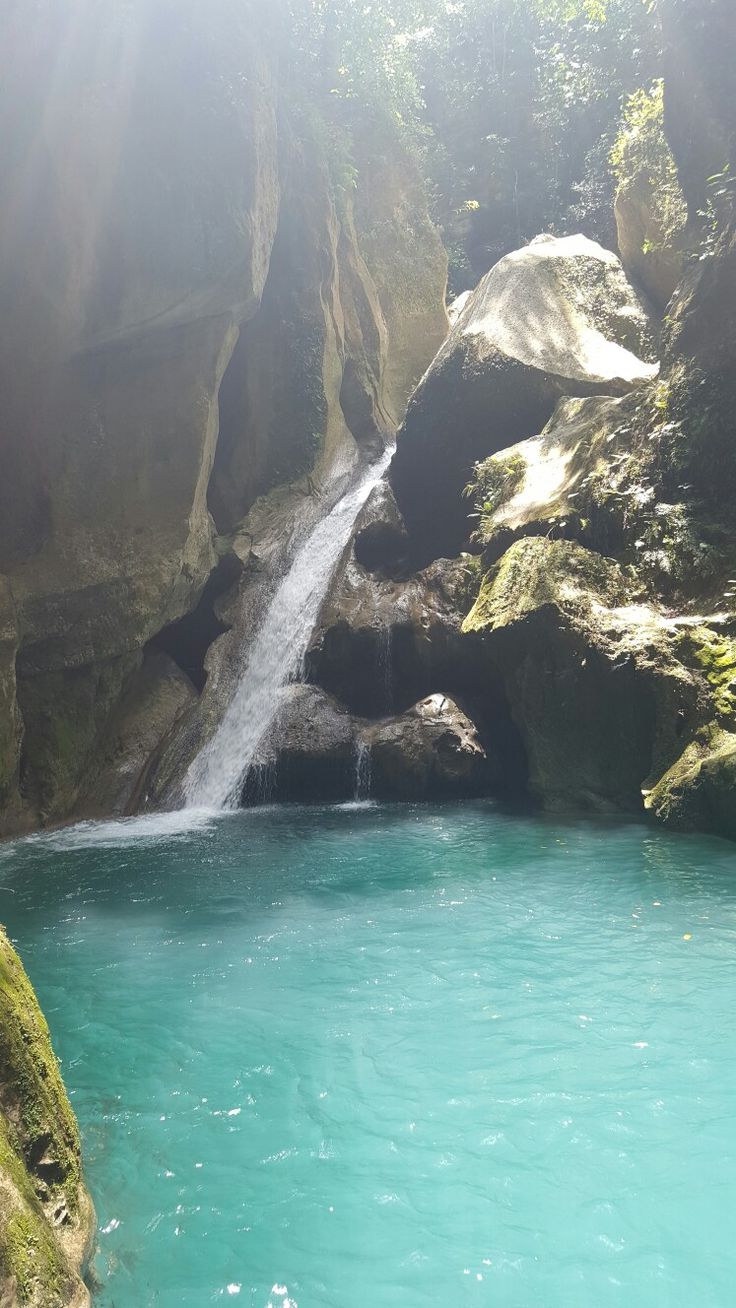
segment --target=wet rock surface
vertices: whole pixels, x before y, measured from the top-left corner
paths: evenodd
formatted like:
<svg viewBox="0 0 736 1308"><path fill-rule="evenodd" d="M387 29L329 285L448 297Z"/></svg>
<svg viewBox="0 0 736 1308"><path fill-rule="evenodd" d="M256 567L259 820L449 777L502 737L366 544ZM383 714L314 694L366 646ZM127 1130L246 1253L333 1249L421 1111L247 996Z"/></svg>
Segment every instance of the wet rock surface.
<svg viewBox="0 0 736 1308"><path fill-rule="evenodd" d="M348 713L333 697L314 685L296 685L288 688L270 741L269 756L252 773L246 789L246 803L264 799L336 801L354 799L416 800L488 795L498 782L499 761L481 742L474 724L453 701L441 694L431 695L403 712L373 722Z"/></svg>
<svg viewBox="0 0 736 1308"><path fill-rule="evenodd" d="M490 794L498 787L500 762L481 741L475 725L452 700L441 694L434 694L416 704L404 713L381 721L364 730L360 741L369 751L370 795L378 799L416 800L420 799L477 797Z"/></svg>
<svg viewBox="0 0 736 1308"><path fill-rule="evenodd" d="M0 506L0 832L36 826L103 803L93 777L107 766L117 713L150 643L163 633L181 640L182 667L196 649L198 691L206 685L205 650L223 631L199 607L210 578L221 564L224 538L247 559L254 506L287 485L281 531L288 534L295 498L315 498L396 428L411 389L445 336L446 255L428 213L422 181L398 138L386 148L356 138L360 182L338 209L323 137L294 122L288 94L279 81L275 19L259 4L184 0L171 31L165 5L126 4L115 19L89 0L81 0L69 40L64 6L10 6L7 22L15 59L0 93L7 148L0 183L6 216L0 241L0 384L3 395L4 462ZM30 149L15 129L17 103L23 103ZM208 703L201 715L205 732L217 708ZM170 630L192 618L188 632Z"/></svg>

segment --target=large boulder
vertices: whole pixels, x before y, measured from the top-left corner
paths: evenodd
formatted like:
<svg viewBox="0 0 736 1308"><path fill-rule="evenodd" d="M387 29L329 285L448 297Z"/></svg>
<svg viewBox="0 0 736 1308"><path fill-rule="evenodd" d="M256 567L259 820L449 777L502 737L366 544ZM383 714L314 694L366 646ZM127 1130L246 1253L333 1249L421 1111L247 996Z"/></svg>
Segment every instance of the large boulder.
<svg viewBox="0 0 736 1308"><path fill-rule="evenodd" d="M300 684L287 688L265 752L248 779L245 799L251 801L267 798L313 801L377 798L403 800L474 797L491 793L499 782L499 762L482 744L474 723L454 702L442 694L433 694L404 712L374 721L351 716L337 701L316 686Z"/></svg>
<svg viewBox="0 0 736 1308"><path fill-rule="evenodd" d="M369 758L364 762L366 791L375 798L410 800L438 798L465 798L490 794L499 785L500 767L498 759L490 756L481 742L475 725L452 700L441 694L433 694L400 715L379 722L363 730L362 741Z"/></svg>
<svg viewBox="0 0 736 1308"><path fill-rule="evenodd" d="M196 609L216 565L223 537L257 540L258 501L286 482L293 484L281 531L287 537L305 497L325 497L401 418L409 392L445 336L446 255L429 216L421 178L400 141L355 140L360 173L354 194L337 187L326 143L330 134L304 115L279 77L280 8L251 0L131 0L109 13L91 0L30 6L11 0L4 17L13 60L0 89L0 194L5 216L0 235L0 389L3 399L3 477L0 486L0 792L4 830L62 819L86 802L88 779L107 766L107 743L116 710L150 642ZM218 706L206 705L197 748Z"/></svg>
<svg viewBox="0 0 736 1308"><path fill-rule="evenodd" d="M464 623L464 631L482 635L490 662L503 676L510 709L527 751L530 792L548 808L607 812L641 810L643 791L677 758L687 737L700 722L704 689L698 677L676 658L677 627L632 586L632 579L615 562L567 540L530 537L517 540L485 578L476 603Z"/></svg>
<svg viewBox="0 0 736 1308"><path fill-rule="evenodd" d="M701 830L736 840L736 734L712 728L690 744L681 756L652 789L646 799L647 807L666 825L679 830Z"/></svg>
<svg viewBox="0 0 736 1308"><path fill-rule="evenodd" d="M468 521L461 494L475 461L541 430L562 395L622 394L652 379L657 371L647 316L616 256L583 236L560 238L542 237L500 261L481 281L414 395L398 437L391 478L399 506L421 557L455 553L467 537Z"/></svg>
<svg viewBox="0 0 736 1308"><path fill-rule="evenodd" d="M82 1178L79 1130L65 1090L46 1024L20 959L0 927L0 1302L8 1308L89 1308L89 1294L81 1278L93 1242L96 1216Z"/></svg>

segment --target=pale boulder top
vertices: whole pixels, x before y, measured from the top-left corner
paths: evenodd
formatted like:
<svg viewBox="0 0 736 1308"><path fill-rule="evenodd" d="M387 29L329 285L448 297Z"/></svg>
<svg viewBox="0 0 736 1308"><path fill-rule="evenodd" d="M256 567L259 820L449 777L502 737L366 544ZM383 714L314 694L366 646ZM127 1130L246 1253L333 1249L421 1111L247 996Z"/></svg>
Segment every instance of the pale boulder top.
<svg viewBox="0 0 736 1308"><path fill-rule="evenodd" d="M628 346L633 344L647 354L648 321L644 308L629 283L617 255L582 235L564 237L540 236L525 247L506 256L487 273L461 311L450 337L476 338L482 352L487 348L541 371L600 387L609 382L618 389L639 385L656 377L660 365L644 360Z"/></svg>

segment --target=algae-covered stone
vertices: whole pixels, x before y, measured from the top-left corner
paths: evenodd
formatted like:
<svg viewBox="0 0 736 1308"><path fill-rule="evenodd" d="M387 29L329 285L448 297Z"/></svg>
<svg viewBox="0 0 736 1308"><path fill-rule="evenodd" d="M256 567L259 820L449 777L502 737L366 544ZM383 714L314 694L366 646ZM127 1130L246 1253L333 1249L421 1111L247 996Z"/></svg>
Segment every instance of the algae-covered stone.
<svg viewBox="0 0 736 1308"><path fill-rule="evenodd" d="M522 737L528 758L530 791L548 808L605 810L640 810L648 777L657 776L677 757L688 731L698 721L699 682L676 658L677 634L655 606L641 601L630 579L616 563L569 541L531 537L516 541L483 581L478 599L464 623L464 631L482 635L489 661L503 676L511 712Z"/></svg>
<svg viewBox="0 0 736 1308"><path fill-rule="evenodd" d="M591 484L602 469L609 470L621 456L620 448L624 443L618 430L626 425L628 398L561 398L543 432L498 452L476 466L468 491L480 516L474 537L487 548L507 547L515 535L538 534L583 534L585 523L583 515L590 512Z"/></svg>
<svg viewBox="0 0 736 1308"><path fill-rule="evenodd" d="M543 237L500 261L480 282L414 395L399 433L391 475L399 506L422 554L455 553L467 534L467 514L460 494L475 461L540 431L562 395L622 394L655 377L654 347L645 310L628 282L617 257L583 236L561 238Z"/></svg>
<svg viewBox="0 0 736 1308"><path fill-rule="evenodd" d="M647 796L647 806L665 825L682 830L700 830L736 839L736 734L714 730L693 741Z"/></svg>
<svg viewBox="0 0 736 1308"><path fill-rule="evenodd" d="M64 1088L46 1024L21 961L0 928L0 1300L4 1307L57 1308L81 1308L90 1301L80 1276L90 1249L95 1216L82 1180L79 1131Z"/></svg>

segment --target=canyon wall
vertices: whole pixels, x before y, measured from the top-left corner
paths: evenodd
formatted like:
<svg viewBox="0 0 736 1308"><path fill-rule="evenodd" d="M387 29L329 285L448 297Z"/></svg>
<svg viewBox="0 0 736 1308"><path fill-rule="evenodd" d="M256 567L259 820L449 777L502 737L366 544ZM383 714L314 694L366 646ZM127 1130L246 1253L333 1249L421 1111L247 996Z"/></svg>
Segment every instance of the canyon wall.
<svg viewBox="0 0 736 1308"><path fill-rule="evenodd" d="M11 2L5 41L14 54L0 90L0 199L5 217L0 238L0 378L3 474L0 485L0 828L4 833L62 819L73 812L123 807L138 768L193 697L190 637L172 625L192 614L245 514L264 492L307 475L316 483L337 460L346 463L394 429L413 385L444 336L445 255L427 214L422 185L397 136L339 130L353 154L347 181L335 166L335 129L282 78L283 16L277 6L237 0L143 0L99 6L90 0Z"/></svg>

